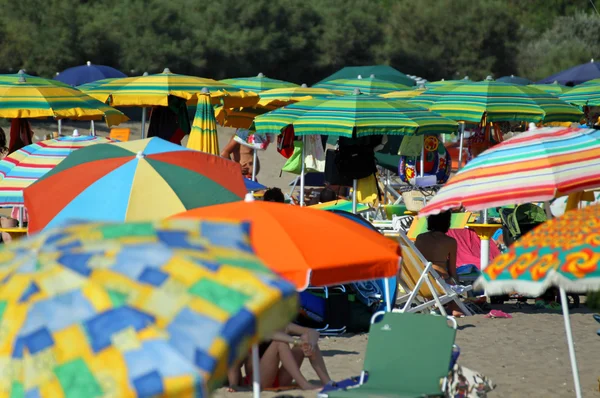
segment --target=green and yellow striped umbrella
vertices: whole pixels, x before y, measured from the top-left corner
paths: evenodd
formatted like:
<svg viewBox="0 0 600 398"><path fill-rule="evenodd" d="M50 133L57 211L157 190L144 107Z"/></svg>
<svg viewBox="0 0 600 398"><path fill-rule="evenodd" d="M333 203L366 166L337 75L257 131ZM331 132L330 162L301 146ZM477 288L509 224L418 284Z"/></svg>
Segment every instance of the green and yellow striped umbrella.
<svg viewBox="0 0 600 398"><path fill-rule="evenodd" d="M384 94L379 95L384 98L395 99L408 100L419 96L426 92L425 88L421 88L420 89L416 89L397 91L391 92Z"/></svg>
<svg viewBox="0 0 600 398"><path fill-rule="evenodd" d="M94 96L99 100L110 101L111 106L168 106L168 97L172 95L185 99L190 103L196 103L197 95L205 88L210 90L215 105L220 103L222 98L227 97L230 106L253 106L258 100L258 96L253 93L236 92L235 88L227 84L211 79L175 74L171 73L168 68L161 73L152 75L143 74L143 76L114 79L108 79L101 84L83 85L79 87L87 94Z"/></svg>
<svg viewBox="0 0 600 398"><path fill-rule="evenodd" d="M296 135L308 135L319 134L355 138L372 135L388 134L407 135L414 135L448 133L455 131L457 127L457 122L444 118L421 107L403 101L362 94L359 92L353 95L326 99L304 101L276 110L264 115L256 117L255 122L256 131L260 133L268 133L279 134L283 127L292 124Z"/></svg>
<svg viewBox="0 0 600 398"><path fill-rule="evenodd" d="M447 80L443 79L438 81L432 82L428 82L427 81L426 86L428 89L450 85L452 85L472 83L474 82L467 77L469 76L465 76L463 79L449 80Z"/></svg>
<svg viewBox="0 0 600 398"><path fill-rule="evenodd" d="M310 87L303 83L300 87L294 87L269 90L260 93L260 99L258 102L258 106L277 108L301 101L312 99L317 99L345 95L341 91Z"/></svg>
<svg viewBox="0 0 600 398"><path fill-rule="evenodd" d="M565 102L579 106L600 106L600 79L594 79L594 80L584 83L573 88L567 92L560 95L559 98Z"/></svg>
<svg viewBox="0 0 600 398"><path fill-rule="evenodd" d="M220 80L222 82L239 89L258 93L264 91L273 89L284 88L297 87L300 85L290 82L269 78L260 73L257 76L251 77L233 78Z"/></svg>
<svg viewBox="0 0 600 398"><path fill-rule="evenodd" d="M28 75L22 69L18 73L14 74L0 74L0 85L11 84L17 83L21 77L25 78L27 82L36 84L45 85L64 87L70 88L71 86L57 80L47 79L36 76Z"/></svg>
<svg viewBox="0 0 600 398"><path fill-rule="evenodd" d="M0 117L7 118L41 118L52 117L56 119L68 118L78 120L100 120L104 117L109 126L116 125L129 119L121 112L73 88L50 84L42 82L38 83L29 82L26 77L20 76L18 81L11 83L7 81L0 85Z"/></svg>
<svg viewBox="0 0 600 398"><path fill-rule="evenodd" d="M554 95L559 96L563 94L572 90L572 87L561 85L557 82L555 81L554 83L546 84L532 84L528 87L532 87L546 92Z"/></svg>
<svg viewBox="0 0 600 398"><path fill-rule="evenodd" d="M106 84L119 79L117 78L108 78L84 84L76 87L77 89L98 100L104 103L107 103L110 97L111 91L111 86Z"/></svg>
<svg viewBox="0 0 600 398"><path fill-rule="evenodd" d="M215 117L215 112L208 94L198 96L198 103L195 115L187 145L187 148L200 151L218 156L220 154L217 130L217 125Z"/></svg>
<svg viewBox="0 0 600 398"><path fill-rule="evenodd" d="M438 87L430 90L420 96L410 100L411 103L424 106L430 110L453 120L474 123L480 123L485 115L487 122L512 121L537 122L558 122L579 121L582 116L582 112L553 95L532 87L492 81L479 82Z"/></svg>
<svg viewBox="0 0 600 398"><path fill-rule="evenodd" d="M222 106L215 108L215 116L219 125L226 127L249 129L251 128L255 118L256 117L275 109L276 108L271 109L257 106L258 107L232 108L226 108Z"/></svg>
<svg viewBox="0 0 600 398"><path fill-rule="evenodd" d="M325 89L342 91L346 94L353 94L354 90L358 89L363 93L369 95L377 95L404 90L411 90L412 88L405 85L384 80L378 79L372 75L367 78L358 77L353 79L340 79L332 80L314 85L313 88L323 88Z"/></svg>

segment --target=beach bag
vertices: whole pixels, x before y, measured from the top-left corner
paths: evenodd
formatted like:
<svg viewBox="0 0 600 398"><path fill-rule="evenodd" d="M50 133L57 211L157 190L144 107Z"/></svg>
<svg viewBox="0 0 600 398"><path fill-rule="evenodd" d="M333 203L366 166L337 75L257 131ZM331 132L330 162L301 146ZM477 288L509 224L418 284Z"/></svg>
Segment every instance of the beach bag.
<svg viewBox="0 0 600 398"><path fill-rule="evenodd" d="M312 135L308 135L304 137L305 153L305 165L306 169L311 171L318 172L324 172L326 159L322 143L320 136Z"/></svg>
<svg viewBox="0 0 600 398"><path fill-rule="evenodd" d="M289 159L293 155L295 148L294 142L295 136L293 126L288 125L281 134L277 135L277 151L284 157Z"/></svg>
<svg viewBox="0 0 600 398"><path fill-rule="evenodd" d="M282 168L282 172L283 171L294 174L300 175L302 167L302 151L303 145L302 141L294 141L293 143L294 147L294 151L292 155L288 159Z"/></svg>
<svg viewBox="0 0 600 398"><path fill-rule="evenodd" d="M375 154L372 148L363 146L353 145L348 146L340 146L335 161L339 173L342 177L354 180L354 179L358 180L367 177L376 173L376 163Z"/></svg>
<svg viewBox="0 0 600 398"><path fill-rule="evenodd" d="M500 215L503 226L503 236L505 244L509 246L523 235L547 220L547 216L543 208L531 203L527 203L516 206L514 209L510 208L504 208L500 209Z"/></svg>

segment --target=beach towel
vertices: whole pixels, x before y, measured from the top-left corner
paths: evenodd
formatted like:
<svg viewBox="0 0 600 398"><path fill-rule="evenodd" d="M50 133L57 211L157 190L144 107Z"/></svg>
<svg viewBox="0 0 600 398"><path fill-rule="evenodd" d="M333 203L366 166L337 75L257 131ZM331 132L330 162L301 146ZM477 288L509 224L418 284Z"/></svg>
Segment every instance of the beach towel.
<svg viewBox="0 0 600 398"><path fill-rule="evenodd" d="M466 228L462 228L460 229L450 229L447 233L447 235L453 238L457 241L457 258L456 263L457 267L465 265L472 265L479 269L481 268L480 255L481 245L481 241L477 234L473 230ZM489 259L490 263L494 258L500 254L500 251L496 245L492 242L490 242Z"/></svg>
<svg viewBox="0 0 600 398"><path fill-rule="evenodd" d="M33 133L29 121L22 119L16 118L11 120L10 137L10 141L8 151L9 154L14 152L28 145L32 145Z"/></svg>
<svg viewBox="0 0 600 398"><path fill-rule="evenodd" d="M495 384L490 379L483 375L465 367L456 364L450 372L448 376L448 380L444 397L455 398L484 398L488 396L487 393L491 391L495 388Z"/></svg>

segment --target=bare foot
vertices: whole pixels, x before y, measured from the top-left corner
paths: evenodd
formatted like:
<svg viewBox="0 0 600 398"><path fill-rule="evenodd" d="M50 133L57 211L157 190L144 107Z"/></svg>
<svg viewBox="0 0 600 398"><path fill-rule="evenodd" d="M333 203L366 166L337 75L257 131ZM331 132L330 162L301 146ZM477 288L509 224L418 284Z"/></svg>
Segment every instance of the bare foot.
<svg viewBox="0 0 600 398"><path fill-rule="evenodd" d="M452 312L452 316L457 318L461 318L465 316L463 312L454 310Z"/></svg>
<svg viewBox="0 0 600 398"><path fill-rule="evenodd" d="M302 390L318 390L322 389L322 386L320 385L314 384L309 382L309 383L301 385L300 386Z"/></svg>

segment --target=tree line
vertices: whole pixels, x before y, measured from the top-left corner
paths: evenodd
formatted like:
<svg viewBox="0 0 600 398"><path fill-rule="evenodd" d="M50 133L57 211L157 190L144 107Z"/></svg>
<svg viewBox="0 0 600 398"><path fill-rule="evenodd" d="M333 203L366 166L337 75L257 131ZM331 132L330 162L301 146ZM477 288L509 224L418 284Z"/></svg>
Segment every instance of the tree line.
<svg viewBox="0 0 600 398"><path fill-rule="evenodd" d="M250 1L228 0L44 0L0 1L0 73L14 73L23 67L28 73L49 77L68 67L90 62L113 66L129 75L160 72L166 67L176 73L215 78L250 76L262 72L267 76L311 85L344 66L379 64L390 64L404 73L417 75L432 80L462 78L482 79L489 75L496 77L514 74L536 80L595 57L600 60L599 46L600 20L588 0L254 0Z"/></svg>

